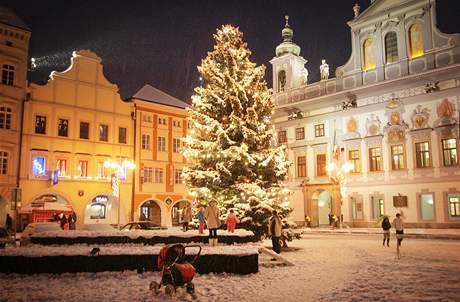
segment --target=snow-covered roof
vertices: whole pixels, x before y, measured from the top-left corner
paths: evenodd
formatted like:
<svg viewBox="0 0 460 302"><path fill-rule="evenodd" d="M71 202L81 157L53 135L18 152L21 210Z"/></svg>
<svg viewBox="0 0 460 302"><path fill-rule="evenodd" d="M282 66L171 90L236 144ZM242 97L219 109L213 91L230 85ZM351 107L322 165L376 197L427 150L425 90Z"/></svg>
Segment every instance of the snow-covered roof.
<svg viewBox="0 0 460 302"><path fill-rule="evenodd" d="M0 6L0 23L2 23L22 29L29 31L30 31L30 29L25 23L25 22L20 19L11 8L3 7Z"/></svg>
<svg viewBox="0 0 460 302"><path fill-rule="evenodd" d="M154 103L170 106L182 108L186 108L190 106L190 105L164 92L148 84L146 84L137 92L132 96L132 98Z"/></svg>

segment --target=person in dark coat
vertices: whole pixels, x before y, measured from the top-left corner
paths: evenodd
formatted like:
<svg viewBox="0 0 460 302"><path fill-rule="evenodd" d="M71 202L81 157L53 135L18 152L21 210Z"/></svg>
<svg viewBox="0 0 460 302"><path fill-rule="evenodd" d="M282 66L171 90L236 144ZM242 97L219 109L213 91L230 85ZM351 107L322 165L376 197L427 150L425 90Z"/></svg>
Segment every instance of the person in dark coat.
<svg viewBox="0 0 460 302"><path fill-rule="evenodd" d="M62 217L60 219L60 225L63 230L65 229L66 225L68 222L66 215L62 214Z"/></svg>
<svg viewBox="0 0 460 302"><path fill-rule="evenodd" d="M391 224L389 220L388 216L385 216L382 222L383 236L383 246L385 246L385 242L386 242L386 246L389 247L390 234Z"/></svg>
<svg viewBox="0 0 460 302"><path fill-rule="evenodd" d="M12 232L13 230L13 222L12 217L8 214L7 213L6 218L5 227L7 231L8 232Z"/></svg>
<svg viewBox="0 0 460 302"><path fill-rule="evenodd" d="M268 235L271 236L272 241L273 251L280 255L281 252L281 247L280 240L282 233L282 223L281 219L276 210L272 210L272 215L269 219L268 228Z"/></svg>

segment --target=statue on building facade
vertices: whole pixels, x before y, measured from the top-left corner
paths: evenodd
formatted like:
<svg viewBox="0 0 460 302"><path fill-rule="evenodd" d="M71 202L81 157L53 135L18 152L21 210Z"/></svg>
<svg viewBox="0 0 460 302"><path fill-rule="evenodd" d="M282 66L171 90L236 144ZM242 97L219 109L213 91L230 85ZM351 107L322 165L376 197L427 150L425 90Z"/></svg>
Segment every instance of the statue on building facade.
<svg viewBox="0 0 460 302"><path fill-rule="evenodd" d="M307 68L304 67L301 74L302 83L306 85L307 83L308 85L308 77L309 73L307 69Z"/></svg>
<svg viewBox="0 0 460 302"><path fill-rule="evenodd" d="M327 80L329 76L329 65L327 64L325 59L322 59L322 64L320 66L320 72L321 80Z"/></svg>
<svg viewBox="0 0 460 302"><path fill-rule="evenodd" d="M360 7L358 3L357 3L353 6L354 16L355 18L359 16L360 12Z"/></svg>

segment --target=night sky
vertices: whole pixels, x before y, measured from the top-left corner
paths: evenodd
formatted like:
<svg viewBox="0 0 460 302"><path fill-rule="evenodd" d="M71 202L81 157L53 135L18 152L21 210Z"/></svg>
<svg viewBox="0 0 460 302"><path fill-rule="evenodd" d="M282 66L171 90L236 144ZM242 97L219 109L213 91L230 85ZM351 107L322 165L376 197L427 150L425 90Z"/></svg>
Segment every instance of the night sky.
<svg viewBox="0 0 460 302"><path fill-rule="evenodd" d="M271 69L269 61L274 57L276 45L280 43L285 14L290 15L290 24L294 31L294 40L301 48L301 55L308 60L307 67L310 73L309 82L318 81L320 60L325 57L332 71L347 61L351 51L349 26L345 23L353 18L352 6L357 2L361 5L361 12L369 5L370 0L298 0L240 0L171 0L157 1L149 0L99 1L71 0L46 1L14 0L0 2L3 5L13 8L32 30L30 57L37 58L38 68L30 78L46 81L51 70L63 70L68 66L71 51L81 49L89 49L95 52L102 58L107 78L118 85L123 98L130 96L147 83L188 102L195 86L199 85L199 75L196 68L213 45L212 35L223 23L237 25L243 31L249 47L253 53L252 60L267 67L267 79L271 84ZM438 28L447 33L460 32L460 0L437 0Z"/></svg>

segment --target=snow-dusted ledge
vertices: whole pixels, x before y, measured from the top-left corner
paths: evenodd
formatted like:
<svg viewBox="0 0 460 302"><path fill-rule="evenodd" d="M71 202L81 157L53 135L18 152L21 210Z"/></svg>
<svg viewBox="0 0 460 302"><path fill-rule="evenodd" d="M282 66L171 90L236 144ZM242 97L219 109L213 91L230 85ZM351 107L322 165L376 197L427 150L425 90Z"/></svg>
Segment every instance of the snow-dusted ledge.
<svg viewBox="0 0 460 302"><path fill-rule="evenodd" d="M64 245L45 246L41 245L31 244L30 245L18 248L10 247L11 248L0 249L0 256L13 256L34 257L57 256L89 256L90 252L94 247L98 247L100 250L99 255L158 255L162 246L158 245L154 246L147 246L139 244L130 244L102 245L104 246L76 244L68 246ZM215 246L201 245L202 248L201 255L225 255L244 256L258 254L258 250L262 246L258 244L246 244L242 245L221 245ZM189 247L191 248L186 248L186 254L194 255L198 252L198 248Z"/></svg>

